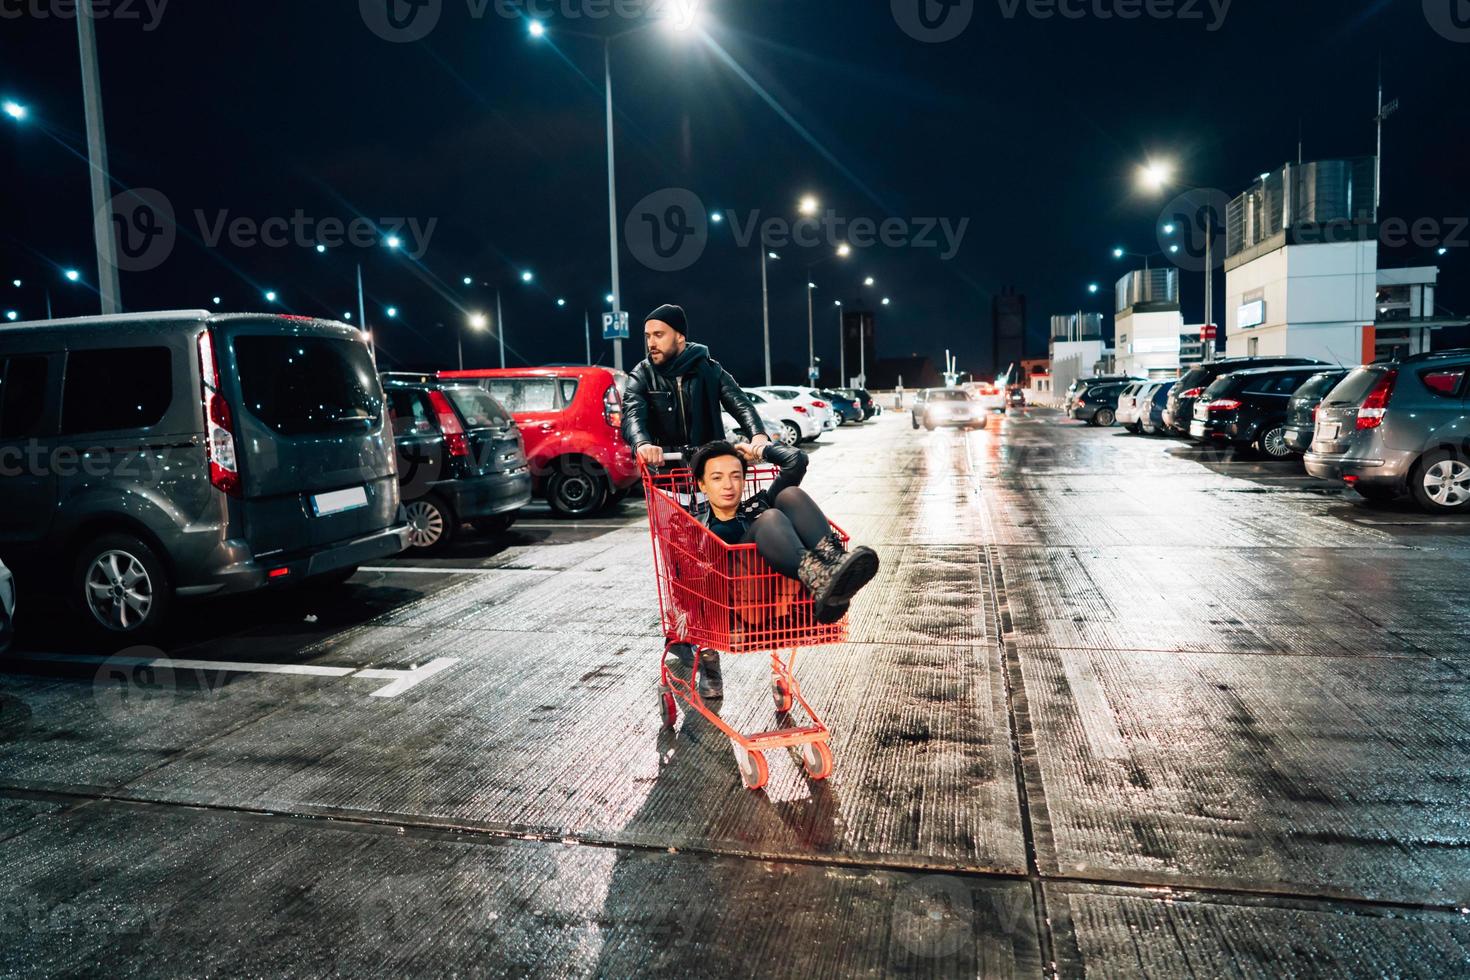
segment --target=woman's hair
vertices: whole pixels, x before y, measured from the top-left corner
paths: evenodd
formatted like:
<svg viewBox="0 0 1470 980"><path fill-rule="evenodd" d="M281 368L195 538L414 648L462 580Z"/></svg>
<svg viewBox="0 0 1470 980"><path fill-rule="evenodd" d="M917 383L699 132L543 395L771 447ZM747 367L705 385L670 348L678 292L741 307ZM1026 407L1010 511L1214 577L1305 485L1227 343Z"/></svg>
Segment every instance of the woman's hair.
<svg viewBox="0 0 1470 980"><path fill-rule="evenodd" d="M718 440L707 443L695 452L690 465L695 481L702 482L706 465L710 460L727 456L731 456L740 461L743 475L748 469L745 459L737 452L732 444L724 440Z"/></svg>

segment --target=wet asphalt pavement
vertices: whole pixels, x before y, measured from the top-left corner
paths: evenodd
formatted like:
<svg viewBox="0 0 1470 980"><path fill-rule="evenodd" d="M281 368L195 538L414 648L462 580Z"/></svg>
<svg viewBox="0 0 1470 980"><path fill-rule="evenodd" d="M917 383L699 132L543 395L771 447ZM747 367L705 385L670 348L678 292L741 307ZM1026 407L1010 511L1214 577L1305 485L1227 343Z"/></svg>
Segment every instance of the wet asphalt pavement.
<svg viewBox="0 0 1470 980"><path fill-rule="evenodd" d="M797 664L805 693L834 730L835 775L815 784L783 755L760 794L741 787L727 740L698 717L662 734L653 697L661 644L643 504L636 498L579 525L534 512L500 538L465 537L441 558L402 557L361 571L344 591L245 597L189 607L166 650L129 650L112 659L53 640L36 612L0 673L0 976L107 974L115 976L1045 976L1465 976L1470 956L1470 518L1427 517L1404 504L1373 508L1284 464L1068 423L1041 409L972 433L911 431L906 413L828 435L814 452L807 487L839 525L881 553L882 573L855 604L849 643L804 654ZM774 724L762 657L726 658L725 719L749 732Z"/></svg>

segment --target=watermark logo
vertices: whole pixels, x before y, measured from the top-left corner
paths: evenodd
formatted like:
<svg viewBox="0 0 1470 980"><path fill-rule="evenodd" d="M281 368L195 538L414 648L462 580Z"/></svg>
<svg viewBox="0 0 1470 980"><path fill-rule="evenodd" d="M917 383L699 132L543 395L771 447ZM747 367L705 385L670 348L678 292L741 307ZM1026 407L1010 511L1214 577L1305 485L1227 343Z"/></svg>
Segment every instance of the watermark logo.
<svg viewBox="0 0 1470 980"><path fill-rule="evenodd" d="M74 20L79 16L89 16L93 21L141 22L144 32L152 32L159 27L169 0L78 0L0 0L0 20L28 19L41 20Z"/></svg>
<svg viewBox="0 0 1470 980"><path fill-rule="evenodd" d="M666 188L648 195L634 205L626 218L624 232L629 249L637 260L649 269L659 272L678 272L692 267L703 254L708 242L708 214L701 199L690 190L683 188Z"/></svg>
<svg viewBox="0 0 1470 980"><path fill-rule="evenodd" d="M1424 15L1432 29L1446 39L1458 43L1470 43L1470 0L1422 0Z"/></svg>
<svg viewBox="0 0 1470 980"><path fill-rule="evenodd" d="M891 12L897 24L910 37L924 43L942 43L953 40L966 30L974 15L974 0L891 0Z"/></svg>
<svg viewBox="0 0 1470 980"><path fill-rule="evenodd" d="M360 15L369 30L383 40L392 43L413 43L424 39L436 28L443 11L442 0L359 0Z"/></svg>
<svg viewBox="0 0 1470 980"><path fill-rule="evenodd" d="M137 646L125 649L109 657L98 667L93 680L93 700L99 711L108 721L116 725L126 725L156 721L173 708L178 692L178 681L171 663L161 650L147 646Z"/></svg>
<svg viewBox="0 0 1470 980"><path fill-rule="evenodd" d="M115 244L113 263L120 271L133 272L151 271L162 265L171 253L177 240L177 229L173 207L167 196L155 188L137 188L118 193L99 209L94 219L113 236Z"/></svg>
<svg viewBox="0 0 1470 980"><path fill-rule="evenodd" d="M1224 192L1214 188L1197 188L1182 193L1167 204L1161 213L1157 226L1158 241L1161 249L1176 266L1187 271L1202 272L1208 267L1221 268L1226 258L1226 226L1230 197Z"/></svg>

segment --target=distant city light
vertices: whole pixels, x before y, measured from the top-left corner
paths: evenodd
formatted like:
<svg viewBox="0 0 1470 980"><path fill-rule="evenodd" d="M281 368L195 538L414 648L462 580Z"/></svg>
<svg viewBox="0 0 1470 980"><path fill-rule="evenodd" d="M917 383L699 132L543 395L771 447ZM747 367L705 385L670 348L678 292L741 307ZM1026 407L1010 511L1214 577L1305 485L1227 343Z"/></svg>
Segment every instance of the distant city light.
<svg viewBox="0 0 1470 980"><path fill-rule="evenodd" d="M890 305L891 301L887 296L882 299L882 305L886 306Z"/></svg>
<svg viewBox="0 0 1470 980"><path fill-rule="evenodd" d="M801 198L798 207L799 211L802 215L809 216L815 215L820 207L819 201L813 195L807 195Z"/></svg>
<svg viewBox="0 0 1470 980"><path fill-rule="evenodd" d="M390 235L385 240L385 245L390 249L399 249L402 245L402 241L397 235Z"/></svg>
<svg viewBox="0 0 1470 980"><path fill-rule="evenodd" d="M1123 258L1125 254L1125 250L1120 247L1113 249L1113 254L1114 258L1119 259Z"/></svg>
<svg viewBox="0 0 1470 980"><path fill-rule="evenodd" d="M80 278L80 274L77 270L69 269L64 271L63 275L69 282L77 282Z"/></svg>
<svg viewBox="0 0 1470 980"><path fill-rule="evenodd" d="M1088 287L1089 293L1094 294L1098 293L1100 289L1099 284L1095 283L1091 283Z"/></svg>
<svg viewBox="0 0 1470 980"><path fill-rule="evenodd" d="M521 281L528 283L533 281L534 277L533 273L530 270L521 272Z"/></svg>
<svg viewBox="0 0 1470 980"><path fill-rule="evenodd" d="M710 218L711 222L717 224L723 222L723 217L722 213L718 211L711 212Z"/></svg>
<svg viewBox="0 0 1470 980"><path fill-rule="evenodd" d="M1143 166L1140 171L1140 181L1148 189L1157 191L1162 189L1173 178L1173 165L1163 161L1150 161Z"/></svg>
<svg viewBox="0 0 1470 980"><path fill-rule="evenodd" d="M212 299L212 304L217 306L221 304L222 300L221 296L213 296Z"/></svg>
<svg viewBox="0 0 1470 980"><path fill-rule="evenodd" d="M566 300L563 298L558 298L556 301L556 305L559 307L566 307Z"/></svg>
<svg viewBox="0 0 1470 980"><path fill-rule="evenodd" d="M390 318L396 318L398 315L398 309L393 306L389 306L385 311L386 316Z"/></svg>
<svg viewBox="0 0 1470 980"><path fill-rule="evenodd" d="M343 317L344 321L352 321L352 312L344 312Z"/></svg>
<svg viewBox="0 0 1470 980"><path fill-rule="evenodd" d="M780 258L779 254L773 251L769 251L767 254L771 260L779 260Z"/></svg>
<svg viewBox="0 0 1470 980"><path fill-rule="evenodd" d="M1174 253L1178 253L1180 249L1180 246L1176 244L1170 246L1170 250L1171 254Z"/></svg>
<svg viewBox="0 0 1470 980"><path fill-rule="evenodd" d="M615 302L615 298L612 293L608 293L605 297L605 301L610 304Z"/></svg>
<svg viewBox="0 0 1470 980"><path fill-rule="evenodd" d="M546 32L546 27L543 21L532 19L528 26L528 30L531 36L535 38L540 38L545 36Z"/></svg>
<svg viewBox="0 0 1470 980"><path fill-rule="evenodd" d="M836 253L839 257L847 257L851 254L851 249L850 245L846 243L843 243L838 246Z"/></svg>
<svg viewBox="0 0 1470 980"><path fill-rule="evenodd" d="M1163 226L1163 231L1168 235L1173 235L1176 230L1176 226L1172 223L1168 223Z"/></svg>
<svg viewBox="0 0 1470 980"><path fill-rule="evenodd" d="M13 310L7 310L4 315L8 321L16 321L19 315L17 311Z"/></svg>
<svg viewBox="0 0 1470 980"><path fill-rule="evenodd" d="M323 244L318 244L314 247L317 253L324 253L327 251L327 247Z"/></svg>
<svg viewBox="0 0 1470 980"><path fill-rule="evenodd" d="M1269 172L1265 172L1259 175L1259 179L1263 181L1269 179L1272 173Z"/></svg>
<svg viewBox="0 0 1470 980"><path fill-rule="evenodd" d="M472 313L468 319L469 326L474 329L479 330L487 329L488 323L488 317L482 313Z"/></svg>
<svg viewBox="0 0 1470 980"><path fill-rule="evenodd" d="M18 288L22 286L22 279L12 279L12 286Z"/></svg>
<svg viewBox="0 0 1470 980"><path fill-rule="evenodd" d="M815 283L809 281L807 285L808 289L816 289L817 287Z"/></svg>
<svg viewBox="0 0 1470 980"><path fill-rule="evenodd" d="M864 279L864 285L869 286L873 286L875 283L875 279L871 276Z"/></svg>
<svg viewBox="0 0 1470 980"><path fill-rule="evenodd" d="M1447 255L1448 251L1447 247L1440 247L1437 251L1438 256L1443 256Z"/></svg>
<svg viewBox="0 0 1470 980"><path fill-rule="evenodd" d="M468 286L472 285L473 283L472 277L468 276L464 276L462 280L463 285Z"/></svg>
<svg viewBox="0 0 1470 980"><path fill-rule="evenodd" d="M6 100L3 104L3 110L6 115L17 121L22 121L28 116L28 111L26 107L14 101Z"/></svg>
<svg viewBox="0 0 1470 980"><path fill-rule="evenodd" d="M267 302L273 303L277 301L277 293L272 290L264 292L264 296Z"/></svg>

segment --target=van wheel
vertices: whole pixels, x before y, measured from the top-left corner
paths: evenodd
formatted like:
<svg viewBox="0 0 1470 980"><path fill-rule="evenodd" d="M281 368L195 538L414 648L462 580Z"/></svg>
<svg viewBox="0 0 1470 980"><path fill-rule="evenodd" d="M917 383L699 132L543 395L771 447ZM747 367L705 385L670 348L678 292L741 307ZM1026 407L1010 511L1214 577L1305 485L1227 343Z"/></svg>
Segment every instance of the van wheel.
<svg viewBox="0 0 1470 980"><path fill-rule="evenodd" d="M1470 464L1450 451L1440 450L1426 455L1420 462L1411 481L1411 487L1414 498L1423 509L1433 512L1449 512L1464 509L1466 504L1470 502Z"/></svg>
<svg viewBox="0 0 1470 980"><path fill-rule="evenodd" d="M431 552L443 549L454 538L457 522L452 511L442 499L431 493L411 501L405 505L409 528L410 549Z"/></svg>
<svg viewBox="0 0 1470 980"><path fill-rule="evenodd" d="M607 499L608 492L605 480L584 463L576 461L567 461L559 464L547 480L547 499L553 510L561 516L576 518L591 516L601 510Z"/></svg>
<svg viewBox="0 0 1470 980"><path fill-rule="evenodd" d="M781 425L785 433L787 445L794 446L798 445L802 439L802 433L799 427L794 423L790 421L783 421Z"/></svg>
<svg viewBox="0 0 1470 980"><path fill-rule="evenodd" d="M166 620L172 603L173 589L166 568L150 547L133 535L119 532L101 535L82 548L73 567L70 597L81 613L88 632L105 641L145 642L158 634Z"/></svg>

